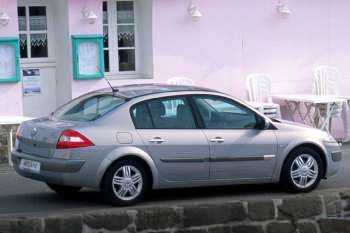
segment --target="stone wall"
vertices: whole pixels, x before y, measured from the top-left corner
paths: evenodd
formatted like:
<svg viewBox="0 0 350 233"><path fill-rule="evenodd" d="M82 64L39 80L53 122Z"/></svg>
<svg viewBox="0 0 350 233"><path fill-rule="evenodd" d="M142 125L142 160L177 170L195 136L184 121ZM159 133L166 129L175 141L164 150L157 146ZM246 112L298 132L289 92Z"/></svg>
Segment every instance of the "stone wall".
<svg viewBox="0 0 350 233"><path fill-rule="evenodd" d="M6 134L1 132L0 130L0 164L3 163L4 163L8 162L7 149L7 141Z"/></svg>
<svg viewBox="0 0 350 233"><path fill-rule="evenodd" d="M319 195L296 195L282 199L239 201L205 204L188 204L176 206L161 206L145 207L117 208L102 212L85 213L68 215L70 214L33 218L27 218L7 219L3 217L0 221L0 233L39 233L43 232L52 233L85 233L124 232L133 233L138 232L151 233L350 233L350 189L349 191L335 192Z"/></svg>
<svg viewBox="0 0 350 233"><path fill-rule="evenodd" d="M5 132L0 128L0 164L4 163L8 163L8 158L7 141L7 136ZM15 132L16 132L18 127L17 126L13 126L13 143L15 143Z"/></svg>

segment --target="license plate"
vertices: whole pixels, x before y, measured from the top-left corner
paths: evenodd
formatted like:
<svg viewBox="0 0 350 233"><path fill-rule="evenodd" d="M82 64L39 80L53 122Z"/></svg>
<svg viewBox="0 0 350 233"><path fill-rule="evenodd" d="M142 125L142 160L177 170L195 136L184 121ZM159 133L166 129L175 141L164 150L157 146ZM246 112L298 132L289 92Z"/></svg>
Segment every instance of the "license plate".
<svg viewBox="0 0 350 233"><path fill-rule="evenodd" d="M26 171L39 174L40 172L40 164L39 162L23 159L21 159L19 168L24 171Z"/></svg>

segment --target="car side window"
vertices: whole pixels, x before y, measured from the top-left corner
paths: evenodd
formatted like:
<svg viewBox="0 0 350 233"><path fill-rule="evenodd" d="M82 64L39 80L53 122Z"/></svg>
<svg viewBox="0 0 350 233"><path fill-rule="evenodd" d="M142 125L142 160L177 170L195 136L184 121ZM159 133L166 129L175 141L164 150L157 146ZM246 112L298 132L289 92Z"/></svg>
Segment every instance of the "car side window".
<svg viewBox="0 0 350 233"><path fill-rule="evenodd" d="M195 129L196 125L195 121L190 105L188 101L185 97L172 97L170 98L163 98L151 100L147 102L150 112L153 124L154 124L154 128L159 129Z"/></svg>
<svg viewBox="0 0 350 233"><path fill-rule="evenodd" d="M195 96L194 101L199 111L199 113L203 121L205 128L210 129L251 129L255 128L257 122L256 117L254 112L242 106L241 105L223 97L215 96Z"/></svg>
<svg viewBox="0 0 350 233"><path fill-rule="evenodd" d="M131 112L133 120L134 120L135 128L140 129L152 129L153 127L151 117L147 108L147 105L144 101L143 103L137 104L136 105L132 107Z"/></svg>

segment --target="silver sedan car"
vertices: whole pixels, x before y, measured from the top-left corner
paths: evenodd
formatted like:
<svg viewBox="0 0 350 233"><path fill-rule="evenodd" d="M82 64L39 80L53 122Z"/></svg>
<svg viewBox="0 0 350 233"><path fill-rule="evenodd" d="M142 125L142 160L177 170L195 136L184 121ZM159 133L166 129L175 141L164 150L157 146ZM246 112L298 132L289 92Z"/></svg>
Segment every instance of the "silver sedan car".
<svg viewBox="0 0 350 233"><path fill-rule="evenodd" d="M298 124L267 118L245 103L230 96L213 90L196 87L153 84L114 87L91 92L73 100L60 108L50 116L25 122L18 128L16 145L11 154L15 169L22 176L47 183L50 188L61 194L67 194L78 191L83 187L100 189L107 200L114 205L130 205L141 199L149 189L157 189L242 184L259 183L280 183L292 192L307 192L316 188L322 178L326 178L336 173L339 167L342 155L339 145L334 138L325 132Z"/></svg>

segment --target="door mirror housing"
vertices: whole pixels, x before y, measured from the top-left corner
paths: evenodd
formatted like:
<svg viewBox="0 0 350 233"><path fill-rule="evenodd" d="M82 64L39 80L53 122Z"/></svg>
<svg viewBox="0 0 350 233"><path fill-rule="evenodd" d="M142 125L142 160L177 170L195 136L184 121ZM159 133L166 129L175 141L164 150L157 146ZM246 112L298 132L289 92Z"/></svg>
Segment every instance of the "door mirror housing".
<svg viewBox="0 0 350 233"><path fill-rule="evenodd" d="M271 123L264 118L258 115L256 115L256 120L257 120L255 128L260 130L264 130L269 128L270 124Z"/></svg>

